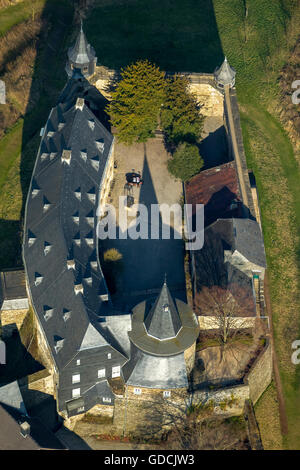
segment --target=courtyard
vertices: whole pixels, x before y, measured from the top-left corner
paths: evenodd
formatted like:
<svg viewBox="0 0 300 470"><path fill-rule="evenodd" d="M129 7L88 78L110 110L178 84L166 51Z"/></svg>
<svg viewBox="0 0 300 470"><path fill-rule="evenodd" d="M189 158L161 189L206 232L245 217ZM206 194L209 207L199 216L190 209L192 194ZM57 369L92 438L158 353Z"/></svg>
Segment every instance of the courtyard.
<svg viewBox="0 0 300 470"><path fill-rule="evenodd" d="M174 239L174 230L171 217L170 226L170 239L162 239L161 231L158 239L108 239L100 241L100 261L103 254L107 249L116 248L122 256L121 265L116 281L116 290L113 296L113 301L118 309L129 309L141 300L158 293L166 274L169 288L175 296L185 301L184 250L184 244L182 239ZM142 173L143 185L133 187L132 192L135 204L144 204L150 213L151 204L160 204L165 203L169 205L181 203L182 193L182 183L173 179L168 172L167 165L168 156L161 138L152 138L145 144L138 144L127 146L117 143L115 147L115 159L117 167L114 176L114 180L108 202L118 209L119 205L119 197L127 194L124 188L126 181L126 174L133 171ZM134 208L127 210L129 223L135 223L137 212ZM149 234L151 227L150 218L148 224ZM160 227L163 222L160 218Z"/></svg>

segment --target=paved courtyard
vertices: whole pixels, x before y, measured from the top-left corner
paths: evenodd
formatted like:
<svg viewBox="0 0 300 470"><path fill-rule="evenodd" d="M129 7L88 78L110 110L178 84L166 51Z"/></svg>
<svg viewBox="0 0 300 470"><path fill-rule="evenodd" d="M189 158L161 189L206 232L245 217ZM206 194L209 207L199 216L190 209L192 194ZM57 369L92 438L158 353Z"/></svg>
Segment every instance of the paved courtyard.
<svg viewBox="0 0 300 470"><path fill-rule="evenodd" d="M121 239L100 241L100 250L103 252L112 247L117 248L123 257L123 269L119 276L116 293L114 297L115 304L120 308L130 308L139 301L158 292L166 274L170 288L177 297L185 299L184 256L184 245L182 239L174 239L173 223L171 218L170 239L162 239L161 234L158 239ZM134 187L133 191L134 203L142 203L150 210L152 204L166 203L170 205L176 203L180 203L182 192L182 183L173 179L169 174L166 166L168 155L161 139L155 138L144 144L136 144L128 147L117 143L115 149L115 158L117 165L115 172L115 179L109 201L118 209L119 196L125 195L124 188L126 181L126 173L134 172L140 172L144 181L140 188ZM136 210L127 210L128 221L135 224L136 218ZM151 222L149 219L148 226L149 234L151 229Z"/></svg>

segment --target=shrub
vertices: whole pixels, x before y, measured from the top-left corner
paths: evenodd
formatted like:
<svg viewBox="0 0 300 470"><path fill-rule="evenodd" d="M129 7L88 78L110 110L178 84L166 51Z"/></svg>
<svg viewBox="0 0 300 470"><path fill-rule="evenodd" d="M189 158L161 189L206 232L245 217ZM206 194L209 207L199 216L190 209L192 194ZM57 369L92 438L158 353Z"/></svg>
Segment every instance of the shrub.
<svg viewBox="0 0 300 470"><path fill-rule="evenodd" d="M198 147L195 144L184 143L179 145L172 158L169 159L168 164L168 169L171 174L176 178L186 181L199 172L202 167L204 163L199 153Z"/></svg>

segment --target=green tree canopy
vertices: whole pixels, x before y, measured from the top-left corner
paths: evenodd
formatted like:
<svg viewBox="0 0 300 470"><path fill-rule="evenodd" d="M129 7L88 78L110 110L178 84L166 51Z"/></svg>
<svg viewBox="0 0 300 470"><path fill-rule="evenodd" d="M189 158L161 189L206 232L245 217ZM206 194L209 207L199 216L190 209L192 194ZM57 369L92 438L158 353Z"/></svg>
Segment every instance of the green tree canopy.
<svg viewBox="0 0 300 470"><path fill-rule="evenodd" d="M186 181L199 172L202 167L204 163L199 153L198 147L194 144L186 143L181 143L178 147L173 156L169 159L168 164L168 169L171 174L176 178Z"/></svg>
<svg viewBox="0 0 300 470"><path fill-rule="evenodd" d="M142 60L130 65L121 71L122 78L116 89L112 94L112 100L107 109L110 116L110 122L117 130L117 137L119 141L127 144L131 144L135 142L144 142L149 138L153 136L153 132L157 127L159 112L165 96L165 85L164 72L147 60Z"/></svg>
<svg viewBox="0 0 300 470"><path fill-rule="evenodd" d="M177 145L182 142L194 143L198 141L201 135L203 124L203 118L199 112L199 108L195 97L189 90L189 81L184 77L175 76L174 78L167 80L166 90L166 94L163 107L161 113L161 124L167 138L169 144Z"/></svg>

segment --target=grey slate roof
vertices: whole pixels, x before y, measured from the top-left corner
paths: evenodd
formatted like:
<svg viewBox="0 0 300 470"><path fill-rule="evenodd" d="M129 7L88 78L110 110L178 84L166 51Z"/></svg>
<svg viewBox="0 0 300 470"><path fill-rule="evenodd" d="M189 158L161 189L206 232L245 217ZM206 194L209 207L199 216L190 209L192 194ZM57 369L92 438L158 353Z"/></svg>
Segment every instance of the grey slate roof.
<svg viewBox="0 0 300 470"><path fill-rule="evenodd" d="M176 306L175 305L165 281L158 297L154 305L146 315L144 322L148 334L162 340L174 337L176 336L182 326L181 320Z"/></svg>
<svg viewBox="0 0 300 470"><path fill-rule="evenodd" d="M150 321L150 326L153 319L155 322L155 327L165 327L165 322L161 322L159 317L165 315L166 312L155 306L160 305L160 296L163 301L165 296L170 301L171 299L173 304L172 309L178 313L179 319L176 317L176 322L182 326L177 332L177 335L172 337L166 335L162 331L162 338L155 337L148 332L145 325L145 315L147 321L147 313L150 309L151 314L151 299L141 302L133 309L132 324L132 330L128 334L131 342L141 350L152 355L157 356L165 357L179 354L189 347L195 342L199 332L199 328L196 316L189 306L177 298L174 302L164 284L161 293L154 307L155 315L151 316ZM170 327L168 321L172 318L169 313L167 317L169 319L166 324Z"/></svg>
<svg viewBox="0 0 300 470"><path fill-rule="evenodd" d="M169 357L158 357L147 354L133 346L132 348L130 361L123 366L123 374L126 384L129 385L140 387L164 389L185 388L188 386L188 382L184 357L184 353Z"/></svg>
<svg viewBox="0 0 300 470"><path fill-rule="evenodd" d="M266 259L263 238L259 224L254 220L241 218L237 219L233 218L234 219L219 219L210 226L213 231L219 234L231 250L233 252L236 250L249 261L264 268L266 267Z"/></svg>
<svg viewBox="0 0 300 470"><path fill-rule="evenodd" d="M89 45L86 38L81 25L81 28L75 43L73 47L69 48L68 52L68 56L69 60L77 64L87 64L95 58L95 51L93 47Z"/></svg>
<svg viewBox="0 0 300 470"><path fill-rule="evenodd" d="M96 232L98 199L103 175L113 144L113 137L101 123L83 101L76 104L78 89L82 88L82 84L73 79L65 89L56 107L51 110L42 138L34 169L26 205L23 256L32 303L45 333L52 354L58 368L64 367L75 355L84 340L89 341L90 335L86 333L91 321L101 336L101 326L97 321L100 316L105 316L111 309L110 302L101 301L101 296L109 293L98 261ZM103 336L103 346L107 342Z"/></svg>
<svg viewBox="0 0 300 470"><path fill-rule="evenodd" d="M15 381L0 387L0 404L6 405L24 415L27 415L27 411L23 399L18 382Z"/></svg>
<svg viewBox="0 0 300 470"><path fill-rule="evenodd" d="M230 66L228 62L226 56L224 60L224 61L220 67L216 68L215 73L214 71L215 79L224 86L227 85L234 83L236 72L234 68Z"/></svg>

